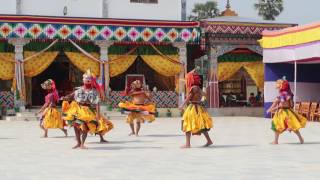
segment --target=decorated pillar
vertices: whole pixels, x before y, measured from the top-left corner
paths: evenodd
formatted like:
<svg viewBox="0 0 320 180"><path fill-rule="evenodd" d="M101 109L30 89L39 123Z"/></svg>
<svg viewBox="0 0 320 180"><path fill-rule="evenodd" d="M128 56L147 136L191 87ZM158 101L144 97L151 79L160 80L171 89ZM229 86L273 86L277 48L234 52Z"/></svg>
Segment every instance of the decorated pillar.
<svg viewBox="0 0 320 180"><path fill-rule="evenodd" d="M24 73L23 58L24 60L23 53L23 46L29 43L30 41L29 39L19 38L13 38L8 40L8 42L13 45L14 45L15 49L15 79L16 87L19 93L19 97L16 91L15 94L15 105L21 108L24 108L26 103L26 97L25 80Z"/></svg>
<svg viewBox="0 0 320 180"><path fill-rule="evenodd" d="M108 50L110 46L115 42L112 41L102 40L98 40L94 43L100 47L100 59L103 63L100 64L100 79L102 80L103 86L105 89L107 94L106 94L108 97L109 90L110 78L109 69L109 65L108 60L109 62L108 55Z"/></svg>
<svg viewBox="0 0 320 180"><path fill-rule="evenodd" d="M219 108L219 91L218 68L218 57L239 47L240 46L234 45L210 45L209 48L208 52L209 62L209 73L208 77L209 85L208 89L209 93L209 107L212 108Z"/></svg>
<svg viewBox="0 0 320 180"><path fill-rule="evenodd" d="M178 103L180 107L183 104L185 97L186 92L185 87L186 84L185 79L185 75L187 72L187 52L186 43L184 42L180 42L178 43L173 43L173 46L178 48L179 50L179 58L181 65L182 63L183 69L179 75L179 98Z"/></svg>
<svg viewBox="0 0 320 180"><path fill-rule="evenodd" d="M219 108L219 94L218 77L218 55L217 48L219 47L215 47L215 48L210 46L209 49L208 55L209 61L209 68L208 79L209 103L209 107L212 108Z"/></svg>

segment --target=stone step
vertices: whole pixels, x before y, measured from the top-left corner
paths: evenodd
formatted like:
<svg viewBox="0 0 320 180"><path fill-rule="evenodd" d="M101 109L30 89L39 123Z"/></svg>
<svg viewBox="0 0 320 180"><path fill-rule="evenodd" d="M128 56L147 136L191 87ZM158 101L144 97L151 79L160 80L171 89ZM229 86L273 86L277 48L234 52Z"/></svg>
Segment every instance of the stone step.
<svg viewBox="0 0 320 180"><path fill-rule="evenodd" d="M38 121L39 119L40 118L33 116L35 117L25 117L11 116L6 116L5 119L7 121Z"/></svg>
<svg viewBox="0 0 320 180"><path fill-rule="evenodd" d="M16 116L19 117L36 117L35 112L20 112L16 113Z"/></svg>

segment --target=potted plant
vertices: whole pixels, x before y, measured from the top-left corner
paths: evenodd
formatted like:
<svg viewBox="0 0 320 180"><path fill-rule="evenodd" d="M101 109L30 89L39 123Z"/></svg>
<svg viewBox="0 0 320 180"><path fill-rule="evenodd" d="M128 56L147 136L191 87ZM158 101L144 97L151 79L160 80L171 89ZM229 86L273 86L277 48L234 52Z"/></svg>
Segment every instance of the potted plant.
<svg viewBox="0 0 320 180"><path fill-rule="evenodd" d="M109 103L107 107L108 111L112 111L113 109L112 105L110 104Z"/></svg>
<svg viewBox="0 0 320 180"><path fill-rule="evenodd" d="M0 106L1 108L1 114L2 116L6 116L7 112L7 109L5 104L3 104Z"/></svg>
<svg viewBox="0 0 320 180"><path fill-rule="evenodd" d="M20 112L20 108L16 106L15 105L14 110L16 113Z"/></svg>
<svg viewBox="0 0 320 180"><path fill-rule="evenodd" d="M172 115L172 113L170 109L167 109L166 115L167 117L171 117Z"/></svg>
<svg viewBox="0 0 320 180"><path fill-rule="evenodd" d="M155 117L159 117L159 113L156 109L155 113Z"/></svg>

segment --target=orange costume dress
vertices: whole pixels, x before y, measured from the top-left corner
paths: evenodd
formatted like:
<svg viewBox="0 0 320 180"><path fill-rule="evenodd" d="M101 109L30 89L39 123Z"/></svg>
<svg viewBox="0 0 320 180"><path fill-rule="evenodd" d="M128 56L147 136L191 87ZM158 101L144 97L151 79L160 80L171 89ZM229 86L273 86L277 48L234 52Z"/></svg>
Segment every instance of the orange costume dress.
<svg viewBox="0 0 320 180"><path fill-rule="evenodd" d="M120 102L118 106L124 111L128 113L129 113L127 119L127 123L133 123L135 119L136 120L139 122L144 123L145 121L152 122L155 120L155 114L156 108L155 104L151 103L137 104L132 103L134 102L127 101L125 102ZM142 90L138 90L140 91L135 91L135 94L142 94L144 93L146 95L144 91Z"/></svg>

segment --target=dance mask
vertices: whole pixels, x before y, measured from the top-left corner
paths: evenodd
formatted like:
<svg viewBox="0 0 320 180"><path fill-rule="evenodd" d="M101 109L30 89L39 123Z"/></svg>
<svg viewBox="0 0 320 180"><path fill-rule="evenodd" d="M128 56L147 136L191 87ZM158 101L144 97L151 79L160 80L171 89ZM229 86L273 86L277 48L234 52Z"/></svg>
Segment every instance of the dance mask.
<svg viewBox="0 0 320 180"><path fill-rule="evenodd" d="M41 87L46 90L56 89L55 88L55 82L51 79L49 79L47 80L41 84Z"/></svg>
<svg viewBox="0 0 320 180"><path fill-rule="evenodd" d="M279 91L279 98L281 102L285 101L289 99L293 96L293 93L291 91L289 82L287 81L285 75L283 78L276 81L276 87Z"/></svg>

